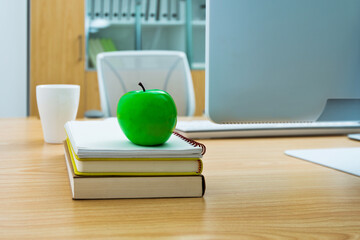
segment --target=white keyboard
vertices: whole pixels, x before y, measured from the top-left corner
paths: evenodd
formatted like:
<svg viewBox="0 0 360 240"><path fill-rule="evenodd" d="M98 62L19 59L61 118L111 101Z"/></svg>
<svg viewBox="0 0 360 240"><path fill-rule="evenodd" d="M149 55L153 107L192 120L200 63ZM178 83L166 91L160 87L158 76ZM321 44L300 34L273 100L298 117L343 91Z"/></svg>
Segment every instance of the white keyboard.
<svg viewBox="0 0 360 240"><path fill-rule="evenodd" d="M194 120L192 121L178 121L176 128L176 131L189 138L197 139L202 138L217 138L240 137L256 137L279 136L292 136L315 135L342 135L354 133L360 133L360 122L320 122L298 123L270 123L248 124L216 124L208 120Z"/></svg>

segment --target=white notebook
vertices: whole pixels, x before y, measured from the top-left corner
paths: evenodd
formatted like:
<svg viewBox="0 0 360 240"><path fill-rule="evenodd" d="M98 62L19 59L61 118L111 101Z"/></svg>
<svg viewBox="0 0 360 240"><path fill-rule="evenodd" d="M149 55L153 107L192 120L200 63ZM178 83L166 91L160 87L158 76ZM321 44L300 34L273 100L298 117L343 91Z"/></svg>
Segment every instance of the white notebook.
<svg viewBox="0 0 360 240"><path fill-rule="evenodd" d="M111 119L88 121L70 121L65 124L65 130L76 155L80 158L160 158L164 157L171 158L171 157L175 158L179 157L186 158L201 158L205 147L201 144L189 139L173 134L167 142L158 146L140 146L133 143L128 140L122 131L118 123L116 118L109 118Z"/></svg>

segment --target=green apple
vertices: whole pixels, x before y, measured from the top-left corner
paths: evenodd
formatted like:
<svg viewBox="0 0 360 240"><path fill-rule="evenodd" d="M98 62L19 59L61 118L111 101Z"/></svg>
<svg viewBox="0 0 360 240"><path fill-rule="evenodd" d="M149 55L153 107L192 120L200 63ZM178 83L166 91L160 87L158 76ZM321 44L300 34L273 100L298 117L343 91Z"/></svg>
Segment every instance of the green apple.
<svg viewBox="0 0 360 240"><path fill-rule="evenodd" d="M172 97L165 91L156 89L146 90L141 82L139 84L143 90L137 91L132 91L125 94L119 100L117 108L117 118L121 128L128 139L135 144L149 146L164 144L170 137L175 127L177 120L177 111L175 103Z"/></svg>

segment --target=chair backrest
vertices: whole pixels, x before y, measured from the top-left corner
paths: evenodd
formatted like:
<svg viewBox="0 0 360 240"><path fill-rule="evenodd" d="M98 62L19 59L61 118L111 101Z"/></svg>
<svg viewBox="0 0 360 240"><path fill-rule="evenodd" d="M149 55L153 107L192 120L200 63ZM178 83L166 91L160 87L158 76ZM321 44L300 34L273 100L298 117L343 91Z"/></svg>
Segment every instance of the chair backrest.
<svg viewBox="0 0 360 240"><path fill-rule="evenodd" d="M142 82L146 89L160 89L169 93L173 98L177 107L178 116L191 116L194 114L195 106L194 90L189 65L186 56L183 52L175 51L119 51L117 52L111 52L101 53L97 55L97 67L100 97L101 107L106 117L116 116L117 104L121 96L129 91L142 90L138 83Z"/></svg>

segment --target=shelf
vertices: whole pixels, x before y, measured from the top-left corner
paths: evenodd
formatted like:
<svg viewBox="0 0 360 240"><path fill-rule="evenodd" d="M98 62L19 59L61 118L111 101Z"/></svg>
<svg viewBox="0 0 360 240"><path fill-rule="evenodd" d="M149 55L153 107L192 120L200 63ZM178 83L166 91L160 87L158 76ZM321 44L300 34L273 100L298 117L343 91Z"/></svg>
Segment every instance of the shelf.
<svg viewBox="0 0 360 240"><path fill-rule="evenodd" d="M197 70L201 70L205 69L205 63L201 62L193 62L191 66L191 69Z"/></svg>
<svg viewBox="0 0 360 240"><path fill-rule="evenodd" d="M192 23L193 26L205 27L206 25L206 21L204 20L196 20L192 21Z"/></svg>
<svg viewBox="0 0 360 240"><path fill-rule="evenodd" d="M90 39L111 39L117 51L136 50L162 50L181 51L186 53L188 57L189 63L192 69L204 69L205 47L205 8L206 0L128 0L124 1L100 0L85 0L86 4L86 19L87 23L85 27L86 37L86 56L88 60L89 55L88 48ZM87 71L94 71L92 67L93 62L87 61L86 68ZM156 7L159 2L161 7ZM94 54L92 51L92 59Z"/></svg>
<svg viewBox="0 0 360 240"><path fill-rule="evenodd" d="M183 21L180 21L176 22L141 22L141 26L144 27L179 27L184 26L187 24ZM113 26L134 26L135 22L134 21L130 22L110 22L110 20L108 24L106 27L102 27L90 26L91 29L100 29L107 28Z"/></svg>
<svg viewBox="0 0 360 240"><path fill-rule="evenodd" d="M151 27L168 26L185 26L185 22L183 21L180 21L176 22L141 22L141 26L144 27L150 26Z"/></svg>
<svg viewBox="0 0 360 240"><path fill-rule="evenodd" d="M107 21L107 23L106 27L96 27L96 24L90 24L90 27L93 28L106 28L112 26L133 26L135 23L135 21L133 21L129 20L129 21L116 22L112 21Z"/></svg>

